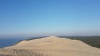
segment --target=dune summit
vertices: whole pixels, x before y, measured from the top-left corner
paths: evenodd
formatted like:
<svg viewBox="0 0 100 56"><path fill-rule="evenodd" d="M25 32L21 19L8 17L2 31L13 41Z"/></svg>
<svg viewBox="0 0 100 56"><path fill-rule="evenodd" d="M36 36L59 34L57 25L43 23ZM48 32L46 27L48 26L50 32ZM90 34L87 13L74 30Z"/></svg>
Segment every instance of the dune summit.
<svg viewBox="0 0 100 56"><path fill-rule="evenodd" d="M4 55L19 56L100 56L100 49L93 47L90 46L86 44L81 41L77 40L73 40L65 38L61 38L53 36L49 36L51 37L47 37L39 39L30 40L28 41L24 40L14 46L7 47L3 49L0 50L0 55Z"/></svg>

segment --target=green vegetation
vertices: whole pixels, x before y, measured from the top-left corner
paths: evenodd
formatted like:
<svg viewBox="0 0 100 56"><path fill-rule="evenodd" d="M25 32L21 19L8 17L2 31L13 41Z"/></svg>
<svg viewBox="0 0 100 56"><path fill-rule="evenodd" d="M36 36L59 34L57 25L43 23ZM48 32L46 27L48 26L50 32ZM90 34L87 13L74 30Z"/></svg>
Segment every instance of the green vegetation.
<svg viewBox="0 0 100 56"><path fill-rule="evenodd" d="M95 47L100 48L100 36L60 36L58 37L67 38L74 39L83 41L85 43L93 47Z"/></svg>

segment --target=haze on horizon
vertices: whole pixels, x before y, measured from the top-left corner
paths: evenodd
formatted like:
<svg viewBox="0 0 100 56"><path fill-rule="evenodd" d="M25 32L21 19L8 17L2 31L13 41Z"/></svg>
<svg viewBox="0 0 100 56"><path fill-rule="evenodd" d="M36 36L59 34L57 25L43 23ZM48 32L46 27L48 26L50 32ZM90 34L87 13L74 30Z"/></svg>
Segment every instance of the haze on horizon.
<svg viewBox="0 0 100 56"><path fill-rule="evenodd" d="M100 0L0 0L0 36L39 36L56 35L69 35L73 36L76 35L80 36L81 35L85 36L90 35L99 35L100 37Z"/></svg>

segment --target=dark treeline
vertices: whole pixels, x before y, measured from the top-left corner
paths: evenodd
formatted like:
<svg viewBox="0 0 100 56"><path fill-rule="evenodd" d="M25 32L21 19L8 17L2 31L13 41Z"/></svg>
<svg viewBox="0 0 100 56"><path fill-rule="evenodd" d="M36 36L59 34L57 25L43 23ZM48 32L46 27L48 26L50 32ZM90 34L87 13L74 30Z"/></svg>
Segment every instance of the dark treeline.
<svg viewBox="0 0 100 56"><path fill-rule="evenodd" d="M93 47L95 47L100 48L100 36L60 36L58 37L64 38L68 38L73 39L80 40L89 45Z"/></svg>
<svg viewBox="0 0 100 56"><path fill-rule="evenodd" d="M28 39L25 40L27 41L36 39L40 39L48 36L43 36L41 37L33 37L35 38L32 37Z"/></svg>

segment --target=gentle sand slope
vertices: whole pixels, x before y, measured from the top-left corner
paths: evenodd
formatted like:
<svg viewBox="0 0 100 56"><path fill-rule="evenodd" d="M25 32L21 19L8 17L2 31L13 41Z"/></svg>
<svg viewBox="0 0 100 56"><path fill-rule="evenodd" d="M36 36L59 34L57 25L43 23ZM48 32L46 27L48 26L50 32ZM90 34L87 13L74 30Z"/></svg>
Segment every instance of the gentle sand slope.
<svg viewBox="0 0 100 56"><path fill-rule="evenodd" d="M81 41L68 39L56 37L54 36L49 36L51 37L41 38L43 39L38 39L26 41L25 40L19 43L14 46L8 47L5 48L0 50L0 54L4 55L7 54L7 55L10 54L8 55L19 56L100 56L100 49L92 47L82 42Z"/></svg>

